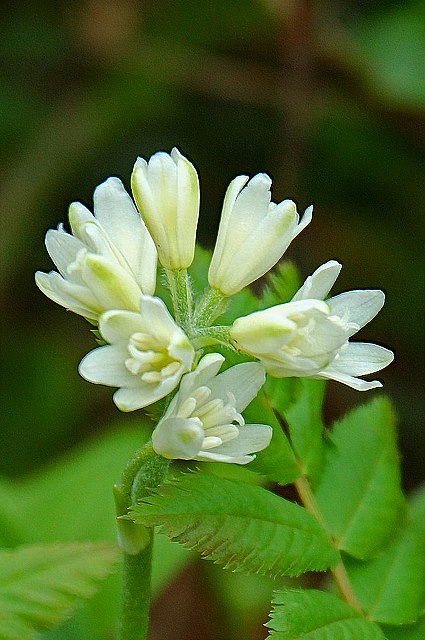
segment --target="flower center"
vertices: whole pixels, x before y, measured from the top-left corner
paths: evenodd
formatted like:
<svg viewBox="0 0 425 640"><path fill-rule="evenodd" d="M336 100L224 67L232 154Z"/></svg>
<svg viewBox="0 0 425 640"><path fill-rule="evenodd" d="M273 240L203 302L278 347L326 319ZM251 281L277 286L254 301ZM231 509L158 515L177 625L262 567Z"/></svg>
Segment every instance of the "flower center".
<svg viewBox="0 0 425 640"><path fill-rule="evenodd" d="M244 418L236 411L235 404L235 398L233 394L229 392L227 394L227 403L220 398L210 399L211 391L207 386L201 386L194 390L191 396L185 399L178 409L177 417L196 420L200 422L204 431L205 435L202 445L202 450L208 450L219 446L224 443L234 439L239 436L239 428L233 423L235 422L239 425L244 425Z"/></svg>
<svg viewBox="0 0 425 640"><path fill-rule="evenodd" d="M299 313L289 316L290 320L295 323L296 327L287 343L281 346L281 351L292 357L301 357L313 359L318 367L324 366L337 352L346 341L349 335L350 326L345 320L336 316L330 316L318 310L313 310L308 313Z"/></svg>
<svg viewBox="0 0 425 640"><path fill-rule="evenodd" d="M154 336L150 334L140 333L134 333L130 338L127 347L130 357L125 360L125 366L133 375L137 375L145 382L156 384L167 378L176 374L182 365L181 362L171 357L166 347Z"/></svg>

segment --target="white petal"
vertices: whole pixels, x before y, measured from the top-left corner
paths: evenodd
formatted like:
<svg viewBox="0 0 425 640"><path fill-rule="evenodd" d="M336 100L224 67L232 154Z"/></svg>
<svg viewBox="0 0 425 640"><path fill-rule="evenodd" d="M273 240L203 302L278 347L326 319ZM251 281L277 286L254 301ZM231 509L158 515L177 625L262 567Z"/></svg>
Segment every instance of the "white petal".
<svg viewBox="0 0 425 640"><path fill-rule="evenodd" d="M139 309L140 301L142 293L136 282L131 276L129 272L117 263L102 256L98 256L93 254L88 254L83 261L82 279L89 289L95 292L97 298L104 309L130 309L135 311Z"/></svg>
<svg viewBox="0 0 425 640"><path fill-rule="evenodd" d="M125 366L125 360L129 355L124 345L106 345L95 349L88 353L81 361L78 369L81 376L88 381L93 383L116 387L125 386L133 386L139 383L138 378L130 373Z"/></svg>
<svg viewBox="0 0 425 640"><path fill-rule="evenodd" d="M276 264L288 247L294 236L297 216L295 204L287 200L270 209L250 230L250 234L235 242L235 249L232 253L226 267L225 294L230 295L262 276ZM238 224L244 226L242 222Z"/></svg>
<svg viewBox="0 0 425 640"><path fill-rule="evenodd" d="M180 327L176 326L174 331L169 341L168 350L169 355L175 360L177 360L183 363L185 371L189 371L192 366L195 354L193 346L186 335Z"/></svg>
<svg viewBox="0 0 425 640"><path fill-rule="evenodd" d="M327 372L330 370L337 373L345 373L354 376L360 376L369 374L380 370L387 366L393 361L394 357L393 352L379 345L370 343L350 342L340 350L335 359L325 370Z"/></svg>
<svg viewBox="0 0 425 640"><path fill-rule="evenodd" d="M79 251L84 248L84 244L77 238L67 233L61 228L57 230L49 230L46 234L45 242L48 253L58 269L63 276L68 277L68 266L73 262L74 262Z"/></svg>
<svg viewBox="0 0 425 640"><path fill-rule="evenodd" d="M189 397L192 391L197 388L206 385L218 372L225 359L221 354L213 353L204 356L200 361L196 369L193 371L183 376L178 394L173 399L165 415L170 415L174 409L175 406Z"/></svg>
<svg viewBox="0 0 425 640"><path fill-rule="evenodd" d="M101 310L98 302L89 290L85 287L77 285L66 280L58 273L54 271L47 274L39 271L35 275L35 280L36 284L45 295L58 304L90 320L97 320Z"/></svg>
<svg viewBox="0 0 425 640"><path fill-rule="evenodd" d="M214 449L214 452L228 456L234 456L238 457L244 455L251 454L265 449L269 444L272 437L273 430L269 425L257 424L247 424L239 428L239 436L225 443Z"/></svg>
<svg viewBox="0 0 425 640"><path fill-rule="evenodd" d="M72 232L74 236L81 239L81 233L84 227L88 223L95 223L94 217L90 211L81 203L77 202L72 202L69 208L68 216Z"/></svg>
<svg viewBox="0 0 425 640"><path fill-rule="evenodd" d="M315 377L334 380L342 383L356 390L361 391L365 391L373 389L382 387L382 383L376 380L372 381L366 381L346 374L335 372L331 372L327 373L327 370L324 370L321 374Z"/></svg>
<svg viewBox="0 0 425 640"><path fill-rule="evenodd" d="M152 433L152 444L155 452L169 459L183 459L187 460L194 459L200 450L204 437L204 432L201 422L197 419L170 418L170 419L161 420Z"/></svg>
<svg viewBox="0 0 425 640"><path fill-rule="evenodd" d="M145 331L156 336L165 343L168 343L174 334L178 326L168 310L165 304L160 298L149 296L141 296L140 308L142 321L145 327Z"/></svg>
<svg viewBox="0 0 425 640"><path fill-rule="evenodd" d="M163 380L158 384L151 384L140 381L136 387L122 387L115 392L113 399L118 408L123 411L130 411L142 408L154 403L167 395L178 385L182 373L177 374L179 375L171 376Z"/></svg>
<svg viewBox="0 0 425 640"><path fill-rule="evenodd" d="M95 216L112 241L120 251L134 274L144 293L151 294L155 291L157 255L156 247L139 213L135 207L131 198L118 178L112 177L97 187L94 193L94 208Z"/></svg>
<svg viewBox="0 0 425 640"><path fill-rule="evenodd" d="M360 328L367 324L372 319L373 319L383 306L385 300L385 296L383 292L379 290L355 290L343 293L331 298L327 302L331 309L331 313L341 317L349 322L353 322ZM351 335L358 330L351 331Z"/></svg>
<svg viewBox="0 0 425 640"><path fill-rule="evenodd" d="M266 173L259 173L252 178L240 192L237 197L234 204L232 214L232 231L237 235L237 243L242 242L249 236L252 230L261 222L263 218L269 214L269 207L271 200L271 188L272 180Z"/></svg>
<svg viewBox="0 0 425 640"><path fill-rule="evenodd" d="M175 234L175 238L177 245L176 258L179 262L179 267L186 268L192 263L194 255L196 232L199 214L200 197L198 176L195 167L174 147L171 152L171 156L177 166L177 212L177 216Z"/></svg>
<svg viewBox="0 0 425 640"><path fill-rule="evenodd" d="M294 238L311 223L313 212L313 205L309 205L311 206L307 207L300 222L298 224L294 232L293 238Z"/></svg>
<svg viewBox="0 0 425 640"><path fill-rule="evenodd" d="M323 300L326 298L335 282L343 266L335 260L331 260L319 267L312 275L308 276L304 283L292 299L292 302L295 301L307 299L314 299Z"/></svg>
<svg viewBox="0 0 425 640"><path fill-rule="evenodd" d="M137 332L145 332L145 327L140 314L135 312L122 310L112 310L104 313L100 318L99 325L99 329L102 336L107 342L112 343L127 342L131 335Z"/></svg>
<svg viewBox="0 0 425 640"><path fill-rule="evenodd" d="M248 181L248 176L242 175L233 179L226 190L216 242L209 270L208 277L211 287L220 278L220 274L224 272L226 268L226 263L231 257L231 252L226 251L229 241L230 228L233 224L232 219L232 213L235 202L241 190Z"/></svg>
<svg viewBox="0 0 425 640"><path fill-rule="evenodd" d="M204 462L215 462L230 463L235 464L244 465L250 462L255 459L255 455L247 456L249 455L243 456L233 457L218 453L216 448L216 450L206 451L201 450L197 456L193 459Z"/></svg>
<svg viewBox="0 0 425 640"><path fill-rule="evenodd" d="M219 398L227 402L229 391L235 398L235 407L238 412L243 411L248 404L255 398L265 381L265 372L263 366L258 363L251 362L249 363L242 363L231 367L206 383L212 392L211 398Z"/></svg>

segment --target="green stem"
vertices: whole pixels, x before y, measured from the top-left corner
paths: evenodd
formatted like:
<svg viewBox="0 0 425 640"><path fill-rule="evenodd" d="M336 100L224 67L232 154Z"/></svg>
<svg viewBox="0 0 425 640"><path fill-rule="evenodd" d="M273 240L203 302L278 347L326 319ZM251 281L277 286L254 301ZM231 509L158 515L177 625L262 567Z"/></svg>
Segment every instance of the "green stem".
<svg viewBox="0 0 425 640"><path fill-rule="evenodd" d="M227 297L217 289L208 287L199 301L196 307L194 314L193 323L195 327L205 327L210 326L215 319L224 312L227 305Z"/></svg>
<svg viewBox="0 0 425 640"><path fill-rule="evenodd" d="M211 327L201 327L193 328L191 335L189 336L195 348L197 349L216 344L221 344L232 350L234 350L230 342L229 330L229 326L215 326Z"/></svg>
<svg viewBox="0 0 425 640"><path fill-rule="evenodd" d="M163 481L169 465L169 461L156 454L150 441L136 453L126 466L119 483L114 487L114 494L118 519L118 539L123 552L124 559L121 601L121 609L118 630L117 640L146 640L149 622L149 610L151 594L151 572L153 537L151 530L143 526L121 517L127 515L128 508L148 493L149 488L155 487Z"/></svg>
<svg viewBox="0 0 425 640"><path fill-rule="evenodd" d="M181 327L188 331L192 325L193 302L192 289L189 276L186 269L164 269L169 284L176 321Z"/></svg>
<svg viewBox="0 0 425 640"><path fill-rule="evenodd" d="M326 533L331 543L335 546L333 538L329 530L326 522L322 514L319 509L313 494L310 484L305 476L300 476L294 483L302 502L306 509L312 514L322 527ZM344 601L358 611L362 612L362 609L353 590L350 580L342 560L332 569L332 575L336 585Z"/></svg>
<svg viewBox="0 0 425 640"><path fill-rule="evenodd" d="M134 555L124 553L121 601L121 610L118 631L117 640L145 640L147 637L149 622L149 615L151 592L152 540L143 551Z"/></svg>

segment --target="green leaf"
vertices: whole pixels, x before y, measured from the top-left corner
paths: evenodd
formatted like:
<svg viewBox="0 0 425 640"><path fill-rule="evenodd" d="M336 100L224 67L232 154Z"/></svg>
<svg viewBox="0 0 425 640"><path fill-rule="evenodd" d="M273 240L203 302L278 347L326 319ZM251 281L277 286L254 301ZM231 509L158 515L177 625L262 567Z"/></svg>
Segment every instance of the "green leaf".
<svg viewBox="0 0 425 640"><path fill-rule="evenodd" d="M114 546L104 543L58 543L49 545L34 545L22 546L12 550L1 550L0 555L0 637L4 640L23 640L35 638L35 632L52 628L67 618L80 603L81 599L92 597L97 589L97 583L111 573L117 560L117 550Z"/></svg>
<svg viewBox="0 0 425 640"><path fill-rule="evenodd" d="M295 265L289 261L282 261L277 265L275 269L268 274L266 284L259 301L259 309L263 309L290 301L300 287L301 283L299 271Z"/></svg>
<svg viewBox="0 0 425 640"><path fill-rule="evenodd" d="M422 529L425 538L425 484L423 484L415 493L410 501L410 516L411 520L418 528Z"/></svg>
<svg viewBox="0 0 425 640"><path fill-rule="evenodd" d="M112 485L118 480L126 462L149 437L152 427L139 416L126 415L107 427L96 439L87 440L36 473L13 481L0 478L0 522L1 536L5 544L10 547L19 544L64 541L109 541L113 544L116 539L115 511L112 494ZM101 591L75 615L87 629L81 637L100 640L110 636L115 625L118 612L120 579L119 575L111 575L105 582ZM153 570L153 593L157 593L194 557L183 548L173 544L164 536L158 535L154 547ZM77 624L75 616L72 625ZM48 514L44 518L39 514Z"/></svg>
<svg viewBox="0 0 425 640"><path fill-rule="evenodd" d="M380 397L355 409L334 425L327 451L327 460L321 480L315 493L318 505L336 542L338 548L361 560L373 557L385 544L393 534L393 530L401 516L405 502L400 486L399 458L395 436L394 413L390 403L385 397Z"/></svg>
<svg viewBox="0 0 425 640"><path fill-rule="evenodd" d="M249 468L267 476L269 480L285 485L291 483L300 476L301 472L290 444L274 411L268 399L262 390L260 392L255 401L249 405L244 412L244 416L246 423L261 423L270 425L273 429L273 434L270 444L262 451L257 454L255 460L249 464Z"/></svg>
<svg viewBox="0 0 425 640"><path fill-rule="evenodd" d="M332 594L318 590L287 589L275 593L273 600L274 607L271 612L271 620L265 625L272 630L269 637L275 640L301 640L305 638L312 640L385 640L384 634L377 625L361 617L360 613Z"/></svg>
<svg viewBox="0 0 425 640"><path fill-rule="evenodd" d="M288 426L291 443L298 459L302 464L301 468L304 475L316 480L322 468L323 454L323 443L322 436L324 429L322 418L322 409L325 387L325 381L304 378L298 379L273 379L269 378L266 385L266 392L274 409L283 417Z"/></svg>
<svg viewBox="0 0 425 640"><path fill-rule="evenodd" d="M383 628L387 640L423 640L425 637L425 615L418 620L416 624L403 626L399 627L393 627L385 625Z"/></svg>
<svg viewBox="0 0 425 640"><path fill-rule="evenodd" d="M425 538L423 529L418 526L414 519L409 517L399 532L379 556L366 563L348 559L346 565L355 593L362 607L367 613L369 618L377 622L397 625L414 623L422 612L425 595Z"/></svg>
<svg viewBox="0 0 425 640"><path fill-rule="evenodd" d="M338 553L329 543L323 531L312 517L304 508L283 499L258 486L198 473L181 476L175 483L164 483L141 503L132 507L129 516L137 523L147 526L159 525L170 538L231 570L252 573L295 576L309 570L324 570L338 562Z"/></svg>

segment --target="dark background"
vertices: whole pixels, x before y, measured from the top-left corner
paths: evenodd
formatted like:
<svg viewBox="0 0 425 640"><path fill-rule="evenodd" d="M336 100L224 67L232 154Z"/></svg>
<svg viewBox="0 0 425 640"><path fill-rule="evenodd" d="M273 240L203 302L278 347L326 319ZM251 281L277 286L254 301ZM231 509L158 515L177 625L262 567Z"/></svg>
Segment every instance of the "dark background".
<svg viewBox="0 0 425 640"><path fill-rule="evenodd" d="M423 208L425 176L425 8L424 2L268 0L161 0L138 2L131 0L18 2L3 9L0 31L0 52L3 63L0 78L1 198L1 277L3 381L0 472L11 479L43 474L47 465L103 436L120 420L134 421L134 416L122 418L110 400L110 390L86 384L75 372L79 360L94 344L84 321L46 299L34 286L33 271L53 268L43 245L45 230L66 219L68 203L80 199L91 208L93 188L110 175L119 175L128 187L134 158L177 147L194 162L200 176L202 205L199 238L203 245L212 248L225 189L234 175L267 171L273 178L273 199L294 198L301 213L311 202L316 206L313 222L291 246L286 255L296 261L304 277L329 258L339 259L344 266L335 291L378 287L388 294L383 312L361 333L361 338L387 345L396 352L395 363L378 375L398 410L404 485L410 491L424 478L425 437L423 419L424 329ZM362 394L330 382L326 402L327 422L376 393ZM193 568L184 575L184 588L190 590ZM223 637L210 619L212 637ZM197 599L201 609L209 598L204 594Z"/></svg>

